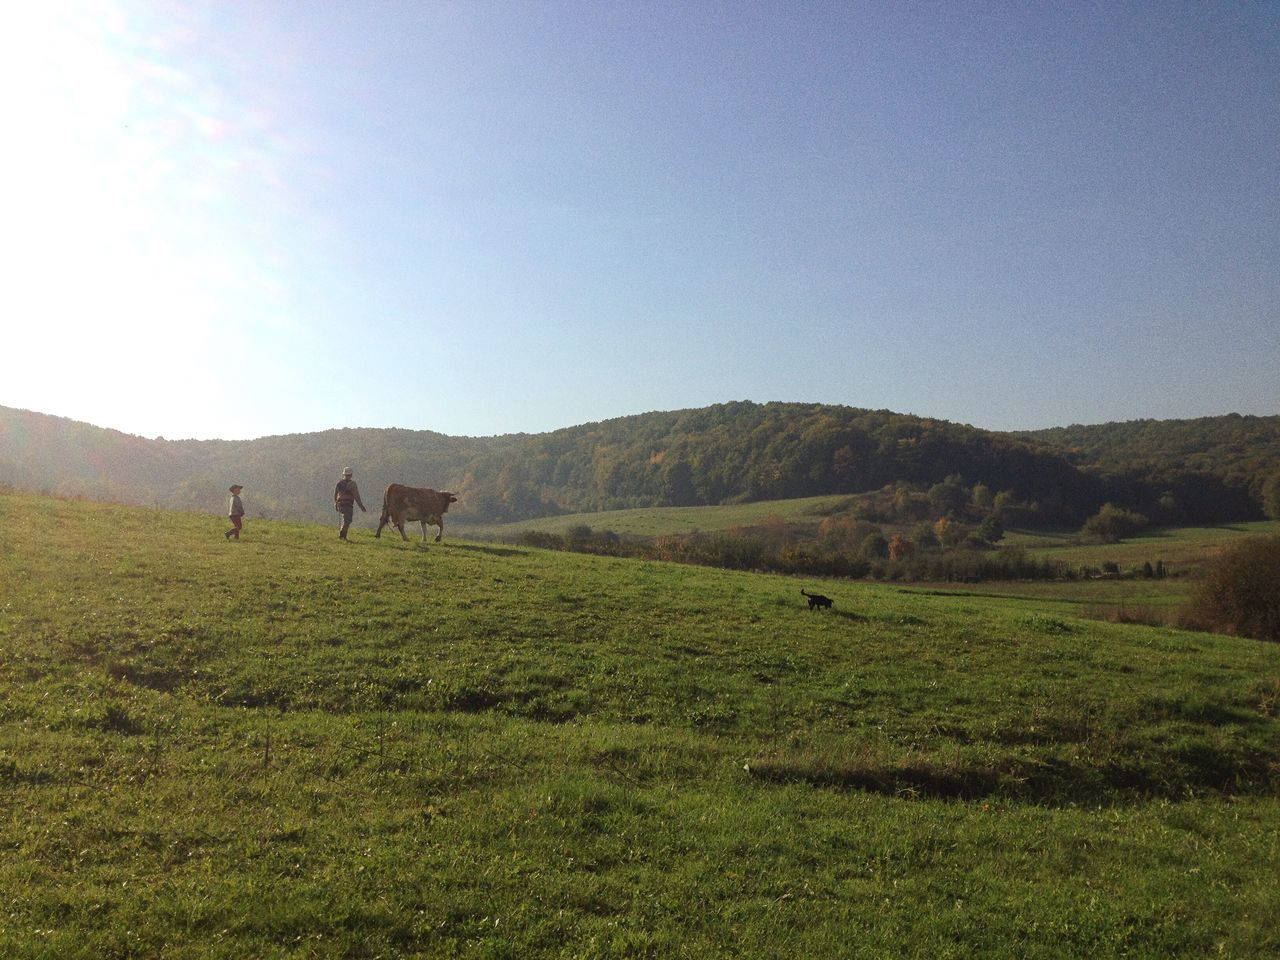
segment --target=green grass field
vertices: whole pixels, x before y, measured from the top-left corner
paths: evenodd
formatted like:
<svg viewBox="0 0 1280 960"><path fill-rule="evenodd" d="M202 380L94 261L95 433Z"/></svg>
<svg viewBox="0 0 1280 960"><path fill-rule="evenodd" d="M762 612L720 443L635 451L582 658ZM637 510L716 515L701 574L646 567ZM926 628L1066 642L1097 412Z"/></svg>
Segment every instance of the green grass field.
<svg viewBox="0 0 1280 960"><path fill-rule="evenodd" d="M0 957L60 957L1273 957L1280 948L1280 645L1080 619L1062 598L793 579L456 541L422 545L356 531L345 545L326 527L247 520L242 543L225 543L222 518L0 495ZM809 613L800 586L835 597L835 611Z"/></svg>
<svg viewBox="0 0 1280 960"><path fill-rule="evenodd" d="M711 506L641 508L558 516L498 525L464 526L458 528L467 534L489 538L513 539L522 532L533 531L562 534L573 526L585 524L596 530L610 530L618 534L646 537L717 531L758 525L773 517L779 517L790 522L819 522L824 514L851 501L847 495L828 495L805 498Z"/></svg>
<svg viewBox="0 0 1280 960"><path fill-rule="evenodd" d="M1176 572L1194 574L1199 572L1205 562L1223 548L1246 537L1280 534L1280 521L1257 521L1207 527L1154 529L1114 544L1080 544L1073 534L1047 534L1040 532L1011 532L1006 538L1008 545L1022 547L1032 554L1062 561L1072 565L1100 566L1105 561L1115 562L1124 569L1136 568L1147 562L1162 560Z"/></svg>

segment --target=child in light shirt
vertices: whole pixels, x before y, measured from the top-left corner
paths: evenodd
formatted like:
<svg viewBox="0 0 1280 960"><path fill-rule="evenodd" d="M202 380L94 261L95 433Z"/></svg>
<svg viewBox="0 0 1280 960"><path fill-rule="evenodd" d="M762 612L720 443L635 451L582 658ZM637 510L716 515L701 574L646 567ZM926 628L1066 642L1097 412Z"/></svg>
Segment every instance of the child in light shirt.
<svg viewBox="0 0 1280 960"><path fill-rule="evenodd" d="M225 534L226 538L239 540L244 509L239 493L244 488L238 484L232 484L229 489L231 495L229 505L229 516L232 526Z"/></svg>

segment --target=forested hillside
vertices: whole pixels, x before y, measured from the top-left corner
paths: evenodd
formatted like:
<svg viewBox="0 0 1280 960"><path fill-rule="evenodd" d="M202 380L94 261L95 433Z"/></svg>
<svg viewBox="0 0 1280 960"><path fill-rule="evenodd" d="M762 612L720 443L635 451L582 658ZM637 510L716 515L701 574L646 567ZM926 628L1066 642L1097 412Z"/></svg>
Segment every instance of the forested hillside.
<svg viewBox="0 0 1280 960"><path fill-rule="evenodd" d="M462 485L476 511L487 517L513 519L561 510L590 511L657 505L703 505L868 491L896 482L928 485L958 474L970 482L1013 492L1021 499L1041 500L1069 513L1097 501L1102 488L1056 453L1030 442L946 422L893 413L827 405L740 402L682 411L655 413L594 423L530 437L477 458Z"/></svg>
<svg viewBox="0 0 1280 960"><path fill-rule="evenodd" d="M1259 417L1234 414L1188 420L1143 420L1095 425L1077 425L1023 433L1023 437L1061 451L1070 462L1113 476L1139 476L1155 482L1174 482L1189 475L1213 475L1232 487L1246 489L1256 501L1266 481L1280 472L1280 416Z"/></svg>
<svg viewBox="0 0 1280 960"><path fill-rule="evenodd" d="M416 430L352 428L238 441L151 440L32 412L0 408L0 484L21 489L180 509L220 511L229 482L243 483L250 515L327 521L333 484L343 466L353 466L370 509L377 509L382 485L394 481L453 490L462 498L449 515L455 520L506 521L564 513L647 506L715 504L877 490L894 483L924 488L953 477L1003 493L1033 507L1027 516L1043 523L1078 523L1108 501L1139 510L1159 522L1240 520L1259 517L1263 483L1280 468L1280 418L1233 418L1077 427L1017 436L890 412L814 404L735 402L691 410L648 413L533 435L468 438Z"/></svg>
<svg viewBox="0 0 1280 960"><path fill-rule="evenodd" d="M246 484L245 499L250 516L330 520L332 489L344 465L357 469L367 507L378 509L381 485L392 480L443 487L464 475L467 464L490 447L504 443L502 438L479 439L450 437L434 432L392 429L346 429L260 438L248 441L211 441L146 439L61 418L0 407L0 485L77 497L176 509L221 511L230 482Z"/></svg>

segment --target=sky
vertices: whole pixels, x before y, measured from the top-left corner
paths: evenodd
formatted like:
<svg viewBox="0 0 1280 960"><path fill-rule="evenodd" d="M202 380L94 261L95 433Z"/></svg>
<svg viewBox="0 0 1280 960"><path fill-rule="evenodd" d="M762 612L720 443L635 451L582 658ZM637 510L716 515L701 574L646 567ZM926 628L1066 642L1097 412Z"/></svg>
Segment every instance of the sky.
<svg viewBox="0 0 1280 960"><path fill-rule="evenodd" d="M1000 430L1147 418L1280 413L1280 3L1066 3L730 2L331 0L62 0L8 5L0 16L0 113L7 128L0 164L0 403L148 436L236 439L346 427L400 427L471 436L550 430L619 416L738 400L819 402L911 413Z"/></svg>

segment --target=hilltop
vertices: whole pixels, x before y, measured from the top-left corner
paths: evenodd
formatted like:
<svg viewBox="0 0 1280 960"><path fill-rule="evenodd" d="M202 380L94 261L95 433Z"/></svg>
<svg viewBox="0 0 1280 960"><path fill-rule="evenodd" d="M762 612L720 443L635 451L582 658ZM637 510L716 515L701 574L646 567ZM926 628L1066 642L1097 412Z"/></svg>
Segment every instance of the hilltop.
<svg viewBox="0 0 1280 960"><path fill-rule="evenodd" d="M1259 518L1263 483L1280 469L1280 417L1234 417L1087 427L1013 434L896 413L820 404L737 402L683 411L656 412L570 427L547 433L474 438L403 429L348 428L243 441L152 440L32 412L0 407L0 483L16 489L186 510L217 510L228 482L245 483L251 515L327 521L332 485L343 465L355 466L367 503L376 504L382 486L391 480L455 491L462 498L450 516L458 521L507 522L560 514L657 506L711 505L871 491L892 484L927 486L957 476L1036 505L1036 516L1046 523L1076 524L1109 500L1164 522L1216 522Z"/></svg>

